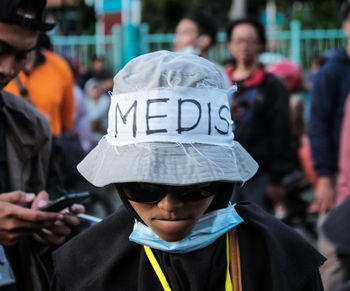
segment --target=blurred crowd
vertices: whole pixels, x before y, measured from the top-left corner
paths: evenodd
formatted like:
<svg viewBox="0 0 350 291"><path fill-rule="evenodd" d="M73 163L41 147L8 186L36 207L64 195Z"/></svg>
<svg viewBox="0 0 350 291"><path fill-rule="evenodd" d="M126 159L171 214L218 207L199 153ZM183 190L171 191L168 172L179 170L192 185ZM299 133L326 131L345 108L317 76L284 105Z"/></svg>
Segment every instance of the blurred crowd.
<svg viewBox="0 0 350 291"><path fill-rule="evenodd" d="M348 149L350 145L348 125L349 121L347 100L350 89L350 48L349 41L347 47L330 52L316 52L313 58L311 68L304 69L287 58L271 56L266 52L267 41L263 25L254 18L237 19L229 24L226 31L227 46L234 58L223 61L224 69L218 65L218 70L223 70L230 83L238 86L238 91L230 97L230 108L233 121L235 138L243 145L259 164L258 173L242 187L237 188L232 199L233 202L245 200L253 201L288 224L300 230L312 242L315 238L319 250L329 260L320 268L325 290L338 290L349 277L348 255L349 248L339 250L339 244L343 245L349 242L349 237L345 235L339 237L339 233L346 233L348 229L338 227L338 235L330 234L323 227L330 213L337 213L334 209L343 203L350 194L348 160ZM175 50L199 55L207 59L210 46L215 44L216 36L215 20L208 15L196 13L187 16L180 21L176 29ZM344 31L348 39L350 35L350 5L347 1L342 7Z"/></svg>

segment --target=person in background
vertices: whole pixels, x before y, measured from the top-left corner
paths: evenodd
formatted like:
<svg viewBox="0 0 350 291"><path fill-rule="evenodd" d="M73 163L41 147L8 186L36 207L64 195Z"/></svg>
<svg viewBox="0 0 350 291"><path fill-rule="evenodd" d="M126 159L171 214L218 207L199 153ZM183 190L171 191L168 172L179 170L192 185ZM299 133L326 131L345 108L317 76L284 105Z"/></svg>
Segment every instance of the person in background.
<svg viewBox="0 0 350 291"><path fill-rule="evenodd" d="M87 80L85 86L84 91L87 97L87 107L88 115L90 119L91 123L91 129L92 133L90 137L90 142L91 140L92 145L96 145L97 143L104 134L103 129L107 127L108 114L108 110L110 102L110 98L107 94L103 93L102 86L101 82L94 78Z"/></svg>
<svg viewBox="0 0 350 291"><path fill-rule="evenodd" d="M227 30L227 47L235 58L235 65L227 68L227 74L232 83L238 85L238 93L230 100L231 114L234 124L234 134L237 139L251 154L260 166L258 173L242 187L237 189L234 200L247 200L252 201L268 210L271 206L272 210L283 201L285 190L282 183L283 179L292 169L291 160L292 155L291 146L291 138L289 122L289 94L286 88L279 79L268 72L258 61L259 54L265 50L266 42L265 30L261 23L251 18L242 18L229 24ZM267 205L267 200L272 206Z"/></svg>
<svg viewBox="0 0 350 291"><path fill-rule="evenodd" d="M298 152L301 145L303 136L305 135L306 127L304 116L304 103L300 94L302 87L302 70L300 66L290 60L286 59L279 62L274 63L270 64L266 67L266 71L278 77L283 82L287 89L289 93L289 103L291 136L293 157L293 168L300 168L300 165L298 156Z"/></svg>
<svg viewBox="0 0 350 291"><path fill-rule="evenodd" d="M303 75L301 67L295 63L290 60L286 59L285 60L278 62L270 64L266 67L266 71L278 77L283 82L287 89L289 93L290 123L292 139L294 144L293 148L296 153L300 145L301 139L305 131L304 110L304 106L302 98L300 94L302 87L302 79Z"/></svg>
<svg viewBox="0 0 350 291"><path fill-rule="evenodd" d="M73 73L74 79L74 86L73 91L75 99L75 106L74 123L73 132L77 134L79 137L81 145L85 153L89 152L91 148L91 142L90 138L91 134L91 123L87 107L88 99L85 93L77 83L78 73L78 69L79 63L75 60L70 58L66 58L67 61Z"/></svg>
<svg viewBox="0 0 350 291"><path fill-rule="evenodd" d="M341 131L340 138L339 161L339 176L338 176L336 192L337 192L335 205L338 206L350 195L350 167L349 163L350 151L350 99L348 95L345 105L343 116L342 126Z"/></svg>
<svg viewBox="0 0 350 291"><path fill-rule="evenodd" d="M105 65L105 58L101 56L94 56L92 60L92 62L91 69L84 73L79 77L78 76L77 81L81 88L85 88L85 84L89 79L94 78L100 81L101 82L108 81L108 83L111 78L109 72L106 70ZM109 90L110 85L111 84L107 84L104 88L105 91Z"/></svg>
<svg viewBox="0 0 350 291"><path fill-rule="evenodd" d="M49 289L50 261L52 247L63 243L70 232L72 226L79 223L78 217L71 215L85 211L81 205L71 206L71 214L42 212L37 209L49 203L49 196L45 190L49 188L58 190L57 179L55 179L51 147L52 137L48 120L26 101L4 90L4 88L25 66L30 54L36 49L38 35L38 31L46 31L52 28L55 24L44 22L44 16L45 0L1 0L0 5L0 194L0 265L1 269L0 286L0 291L45 291ZM50 192L51 197L58 194Z"/></svg>
<svg viewBox="0 0 350 291"><path fill-rule="evenodd" d="M314 79L316 75L321 68L326 62L328 57L327 54L323 54L315 53L312 58L311 61L311 63L309 71L305 73L304 88L305 88L307 92L311 92L312 88L312 85L314 81Z"/></svg>
<svg viewBox="0 0 350 291"><path fill-rule="evenodd" d="M109 114L108 133L78 166L78 170L91 183L99 187L110 184L115 185L123 204L115 213L74 238L54 253L55 271L51 291L90 291L135 290L144 291L176 290L197 291L228 290L251 291L263 290L276 291L322 291L318 268L325 259L290 228L254 204L240 203L233 205L229 202L234 187L249 180L257 170L257 164L239 143L234 139L227 95L232 92L226 89L223 77L216 65L199 56L163 51L140 56L130 61L114 78L115 84Z"/></svg>
<svg viewBox="0 0 350 291"><path fill-rule="evenodd" d="M174 42L174 51L183 53L190 54L198 55L207 59L208 59L208 52L210 48L216 44L217 34L218 31L216 22L214 18L210 15L206 13L200 12L194 12L187 15L180 20L176 28L176 32ZM227 88L231 85L229 79L228 79L222 66L218 64L216 64L223 74Z"/></svg>
<svg viewBox="0 0 350 291"><path fill-rule="evenodd" d="M334 291L349 291L350 289L350 226L350 198L348 194L347 197L342 197L344 198L339 205L337 205L327 218L322 226L322 229L325 236L335 245L337 254L343 270L344 276L342 282Z"/></svg>
<svg viewBox="0 0 350 291"><path fill-rule="evenodd" d="M281 213L285 213L283 221L287 223L297 224L307 226L306 219L308 211L309 203L304 202L302 195L305 189L310 187L310 183L303 167L302 161L300 159L300 154L303 145L303 141L306 136L306 123L304 117L304 101L302 97L302 85L303 75L302 68L294 62L288 59L283 59L283 60L266 65L266 71L278 77L283 82L287 89L289 94L290 131L291 135L291 158L292 166L291 173L286 176L285 180L288 180L285 184L286 191L286 195L279 207ZM296 216L300 219L293 219L293 216Z"/></svg>
<svg viewBox="0 0 350 291"><path fill-rule="evenodd" d="M313 162L317 175L317 180L315 190L315 201L318 207L319 213L319 225L321 226L324 220L336 205L336 183L338 172L339 144L341 127L345 101L350 91L350 2L346 1L342 6L343 18L343 28L347 38L347 47L342 49L337 50L330 56L328 61L324 64L314 78L311 94L311 107L308 134L310 141ZM321 273L326 291L335 290L342 280L342 271L333 246L323 235L321 230L318 241L319 249L328 259L327 263L321 268Z"/></svg>
<svg viewBox="0 0 350 291"><path fill-rule="evenodd" d="M53 142L55 165L58 171L59 177L64 187L68 190L71 178L77 163L84 155L82 148L79 141L74 132L75 98L73 90L74 86L74 79L73 74L66 60L49 49L52 48L50 41L47 35L43 33L39 35L36 49L28 57L25 67L16 78L7 85L5 89L25 99L31 103L43 114L47 117L54 137ZM77 155L75 149L79 150L81 155L76 159L73 157ZM77 176L79 174L75 171Z"/></svg>
<svg viewBox="0 0 350 291"><path fill-rule="evenodd" d="M72 131L74 123L74 97L73 93L74 79L70 68L67 62L61 57L55 53L44 48L42 48L42 44L46 45L45 36L41 35L38 40L36 48L28 56L25 68L21 71L19 75L7 85L5 89L14 94L23 97L32 103L40 112L46 116L49 122L53 135L58 137L65 131Z"/></svg>
<svg viewBox="0 0 350 291"><path fill-rule="evenodd" d="M340 137L339 160L339 175L337 181L335 208L334 209L327 218L322 226L323 233L334 245L337 258L339 261L343 275L342 280L335 291L346 291L350 290L350 238L349 234L350 198L350 168L349 164L350 150L350 99L348 95L345 105L342 125Z"/></svg>

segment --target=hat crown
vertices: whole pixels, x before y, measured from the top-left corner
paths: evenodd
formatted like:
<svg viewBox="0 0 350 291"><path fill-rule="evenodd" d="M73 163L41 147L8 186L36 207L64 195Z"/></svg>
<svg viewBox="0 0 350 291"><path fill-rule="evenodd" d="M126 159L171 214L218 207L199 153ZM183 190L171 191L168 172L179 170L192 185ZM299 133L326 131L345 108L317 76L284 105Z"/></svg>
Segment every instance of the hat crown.
<svg viewBox="0 0 350 291"><path fill-rule="evenodd" d="M114 87L108 117L108 133L78 166L79 172L95 186L103 186L111 183L140 182L174 185L188 185L213 181L243 182L250 178L257 170L257 164L238 143L234 141L228 96L231 91L226 89L223 74L214 63L197 56L163 51L159 51L138 57L130 61L114 78Z"/></svg>
<svg viewBox="0 0 350 291"><path fill-rule="evenodd" d="M201 57L197 56L171 52L167 51L158 51L153 53L142 55L132 60L115 76L113 92L115 94L127 93L142 90L148 90L156 88L188 87L199 88L208 87L221 89L225 89L225 82L222 73L215 64Z"/></svg>

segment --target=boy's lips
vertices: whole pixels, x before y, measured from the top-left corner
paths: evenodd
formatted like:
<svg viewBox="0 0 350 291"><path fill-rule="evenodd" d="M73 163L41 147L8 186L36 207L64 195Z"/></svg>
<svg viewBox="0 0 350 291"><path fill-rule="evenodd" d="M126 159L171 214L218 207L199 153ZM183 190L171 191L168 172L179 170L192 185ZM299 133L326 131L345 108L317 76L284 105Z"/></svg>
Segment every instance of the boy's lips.
<svg viewBox="0 0 350 291"><path fill-rule="evenodd" d="M185 229L186 229L191 225L193 220L189 218L182 218L180 219L176 218L172 218L170 219L159 219L153 220L153 226L167 233L176 233L181 232Z"/></svg>
<svg viewBox="0 0 350 291"><path fill-rule="evenodd" d="M165 215L155 216L152 220L169 221L179 221L191 219L191 218L192 217L188 216L169 214L170 215Z"/></svg>
<svg viewBox="0 0 350 291"><path fill-rule="evenodd" d="M189 218L154 218L154 220L167 221L181 221L191 219Z"/></svg>

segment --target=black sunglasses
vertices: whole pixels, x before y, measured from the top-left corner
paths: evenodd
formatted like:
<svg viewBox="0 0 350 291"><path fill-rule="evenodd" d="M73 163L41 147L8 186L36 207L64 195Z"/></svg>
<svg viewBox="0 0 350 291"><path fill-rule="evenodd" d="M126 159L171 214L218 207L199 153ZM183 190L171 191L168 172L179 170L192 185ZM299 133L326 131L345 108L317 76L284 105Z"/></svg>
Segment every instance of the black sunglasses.
<svg viewBox="0 0 350 291"><path fill-rule="evenodd" d="M177 198L182 201L192 201L197 200L204 199L213 195L217 192L219 185L218 181L213 183L208 183L198 184L186 186L171 186L154 184L146 183L125 183L121 185L122 187L124 196L129 200L141 203L154 204L158 203L160 201L169 193L175 194Z"/></svg>

